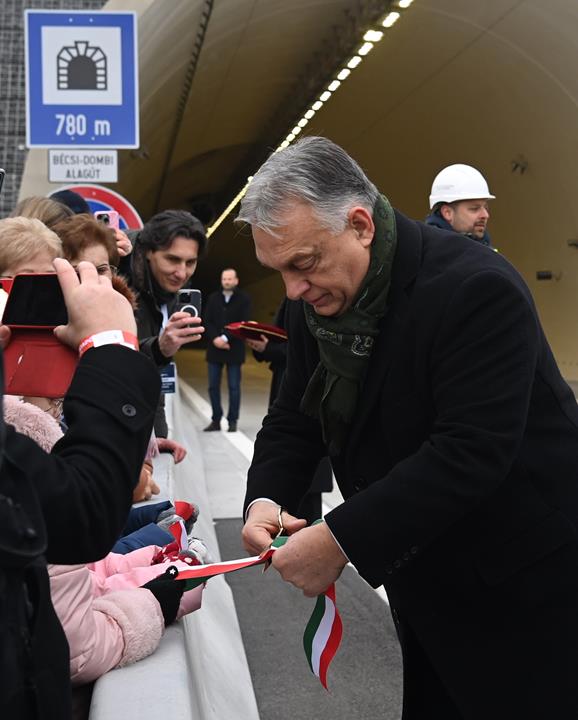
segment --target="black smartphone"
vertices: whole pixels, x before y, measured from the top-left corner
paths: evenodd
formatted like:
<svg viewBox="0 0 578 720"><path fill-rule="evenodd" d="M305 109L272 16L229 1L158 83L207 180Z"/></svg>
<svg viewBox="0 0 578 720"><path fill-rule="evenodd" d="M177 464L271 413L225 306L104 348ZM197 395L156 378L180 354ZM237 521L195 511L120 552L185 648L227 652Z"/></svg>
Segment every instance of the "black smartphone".
<svg viewBox="0 0 578 720"><path fill-rule="evenodd" d="M68 316L64 299L57 275L53 273L46 274L24 274L16 275L13 279L2 318L2 323L15 328L53 328L68 322Z"/></svg>
<svg viewBox="0 0 578 720"><path fill-rule="evenodd" d="M174 311L182 311L187 312L194 317L201 317L202 298L201 291L197 289L180 289L177 294L177 304Z"/></svg>

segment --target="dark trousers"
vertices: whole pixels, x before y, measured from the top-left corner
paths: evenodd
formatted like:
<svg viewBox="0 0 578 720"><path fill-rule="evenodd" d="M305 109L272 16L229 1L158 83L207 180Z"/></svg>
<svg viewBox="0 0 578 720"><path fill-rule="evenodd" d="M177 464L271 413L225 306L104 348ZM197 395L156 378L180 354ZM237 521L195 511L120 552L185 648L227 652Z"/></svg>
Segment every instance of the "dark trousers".
<svg viewBox="0 0 578 720"><path fill-rule="evenodd" d="M112 548L112 552L120 554L126 554L134 550L150 545L164 546L173 541L171 533L158 526L156 523L161 512L172 507L172 503L169 500L131 508L129 515L121 536Z"/></svg>
<svg viewBox="0 0 578 720"><path fill-rule="evenodd" d="M241 390L241 364L226 364L228 389L229 395L229 407L227 417L228 423L236 423L239 417ZM208 362L209 393L212 409L212 420L219 423L223 415L223 411L221 403L221 380L223 364Z"/></svg>

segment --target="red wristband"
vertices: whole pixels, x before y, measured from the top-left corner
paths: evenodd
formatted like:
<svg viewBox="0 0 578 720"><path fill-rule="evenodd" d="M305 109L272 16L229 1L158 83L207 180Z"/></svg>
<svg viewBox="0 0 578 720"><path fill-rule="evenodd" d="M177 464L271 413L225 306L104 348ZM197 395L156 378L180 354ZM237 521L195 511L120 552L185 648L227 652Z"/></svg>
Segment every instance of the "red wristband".
<svg viewBox="0 0 578 720"><path fill-rule="evenodd" d="M119 330L110 330L94 334L83 339L78 346L79 358L89 349L93 347L98 347L110 344L119 344L137 351L139 346L137 337L130 333Z"/></svg>

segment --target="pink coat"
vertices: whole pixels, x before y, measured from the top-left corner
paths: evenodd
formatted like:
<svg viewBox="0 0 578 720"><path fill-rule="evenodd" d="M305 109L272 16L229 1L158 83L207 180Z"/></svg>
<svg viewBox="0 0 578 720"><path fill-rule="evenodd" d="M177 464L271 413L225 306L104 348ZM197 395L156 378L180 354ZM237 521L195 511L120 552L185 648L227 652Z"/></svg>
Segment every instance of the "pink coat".
<svg viewBox="0 0 578 720"><path fill-rule="evenodd" d="M115 591L119 591L137 588L164 573L169 566L175 566L179 571L190 569L190 565L186 562L177 560L164 562L160 564L151 565L153 558L162 549L158 546L150 545L125 554L109 553L104 559L84 566L90 571L94 597L101 597ZM202 587L183 593L177 614L177 620L201 607Z"/></svg>
<svg viewBox="0 0 578 720"><path fill-rule="evenodd" d="M153 594L140 586L164 572L169 564L149 565L159 547L149 546L124 555L111 553L102 560L88 565L63 566L49 564L49 571L52 600L69 642L72 683L78 685L92 681L111 669L130 664L151 654L157 647L164 630L164 620L160 606ZM200 608L203 588L199 587L183 594L176 618ZM181 570L191 567L184 562L177 561L169 563Z"/></svg>
<svg viewBox="0 0 578 720"><path fill-rule="evenodd" d="M111 553L102 560L88 565L48 565L52 600L69 642L72 683L78 685L92 681L111 669L132 663L152 653L158 645L164 630L164 619L159 603L149 590L138 587L166 571L167 564L150 564L159 547L149 546L124 555ZM4 413L6 422L12 424L16 430L32 438L48 452L62 434L58 423L49 415L35 406L10 396L4 396ZM201 607L202 586L183 594L177 618ZM191 567L183 561L170 562L180 570Z"/></svg>

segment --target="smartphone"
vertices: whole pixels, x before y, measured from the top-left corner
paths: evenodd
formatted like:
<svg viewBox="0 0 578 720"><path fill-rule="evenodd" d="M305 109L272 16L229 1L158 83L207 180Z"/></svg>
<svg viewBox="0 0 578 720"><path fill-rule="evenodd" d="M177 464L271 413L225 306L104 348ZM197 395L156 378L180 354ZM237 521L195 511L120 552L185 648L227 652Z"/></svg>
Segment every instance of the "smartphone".
<svg viewBox="0 0 578 720"><path fill-rule="evenodd" d="M0 169L0 191L1 191L3 184L5 176L5 170L1 168Z"/></svg>
<svg viewBox="0 0 578 720"><path fill-rule="evenodd" d="M115 211L109 210L111 211L98 211L94 213L95 219L110 227L114 229L119 229L119 213Z"/></svg>
<svg viewBox="0 0 578 720"><path fill-rule="evenodd" d="M50 329L68 322L68 317L64 299L57 275L53 273L47 274L24 274L16 275L12 280L2 319L2 323L12 328Z"/></svg>
<svg viewBox="0 0 578 720"><path fill-rule="evenodd" d="M174 311L182 311L187 312L194 317L201 317L202 298L201 291L197 289L180 289L177 294L177 304Z"/></svg>

